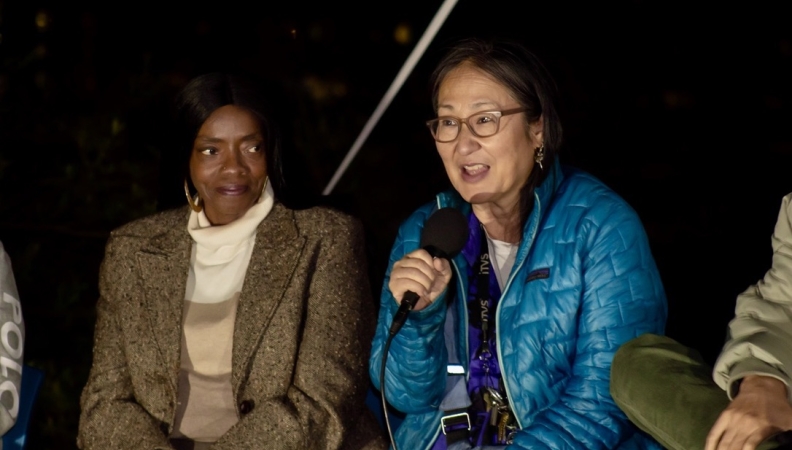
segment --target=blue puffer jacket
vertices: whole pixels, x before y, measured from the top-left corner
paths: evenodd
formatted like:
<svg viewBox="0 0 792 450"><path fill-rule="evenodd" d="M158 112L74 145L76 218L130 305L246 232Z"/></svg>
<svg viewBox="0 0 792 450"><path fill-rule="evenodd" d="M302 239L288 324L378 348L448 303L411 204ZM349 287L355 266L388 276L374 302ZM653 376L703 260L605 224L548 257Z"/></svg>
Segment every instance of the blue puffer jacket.
<svg viewBox="0 0 792 450"><path fill-rule="evenodd" d="M609 392L610 365L615 352L625 341L647 332L663 334L668 310L664 290L642 225L636 213L622 198L589 174L556 164L543 184L535 192L535 206L525 227L515 262L496 311L497 351L509 399L521 427L508 449L621 449L662 448L632 425L615 404ZM456 299L439 298L425 310L413 312L392 342L386 363L385 394L390 404L407 415L394 436L399 450L421 450L429 448L441 434L439 406L444 393L448 358L443 331L447 308L455 308L460 319L456 327L458 357L468 370L467 311L465 306L468 281L466 260L460 255L453 260ZM391 253L381 297L381 306L370 361L370 376L378 390L382 356L392 318L398 307L387 285L393 263L419 247L423 223L438 208L453 206L468 214L472 208L453 191L439 194L436 202L421 207L402 224Z"/></svg>

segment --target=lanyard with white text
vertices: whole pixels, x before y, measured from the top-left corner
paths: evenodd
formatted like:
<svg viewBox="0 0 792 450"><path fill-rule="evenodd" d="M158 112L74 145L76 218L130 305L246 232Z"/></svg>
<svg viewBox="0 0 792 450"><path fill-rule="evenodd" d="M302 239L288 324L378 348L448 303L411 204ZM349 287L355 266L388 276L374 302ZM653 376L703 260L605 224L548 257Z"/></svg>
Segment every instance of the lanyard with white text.
<svg viewBox="0 0 792 450"><path fill-rule="evenodd" d="M490 283L491 261L489 257L487 237L483 226L480 227L481 234L480 253L476 270L476 278L477 286L476 301L480 309L480 326L481 332L480 336L481 340L477 354L480 359L485 360L489 360L492 355L490 345L490 322L489 324L491 306ZM488 373L488 365L485 364L484 369Z"/></svg>

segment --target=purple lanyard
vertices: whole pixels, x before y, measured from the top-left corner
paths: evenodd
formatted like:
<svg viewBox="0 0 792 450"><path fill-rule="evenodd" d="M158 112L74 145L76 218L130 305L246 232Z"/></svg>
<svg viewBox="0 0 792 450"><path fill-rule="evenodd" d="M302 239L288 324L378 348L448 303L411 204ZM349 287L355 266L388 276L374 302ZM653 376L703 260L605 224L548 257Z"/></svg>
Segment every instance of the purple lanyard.
<svg viewBox="0 0 792 450"><path fill-rule="evenodd" d="M467 304L469 321L470 376L468 386L471 398L475 398L479 390L486 386L493 388L499 388L500 369L497 358L495 331L495 313L501 293L495 273L492 269L486 234L474 214L470 214L469 222L471 237L463 251L464 256L468 259L469 295Z"/></svg>
<svg viewBox="0 0 792 450"><path fill-rule="evenodd" d="M493 270L485 231L475 215L471 213L469 218L470 238L466 246L463 250L463 254L468 261L468 273L469 277L468 298L470 375L468 383L468 391L473 403L472 413L475 413L477 419L471 434L471 440L474 445L499 444L496 433L487 433L489 419L489 415L482 400L484 389L488 387L502 392L502 397L506 397L501 388L501 375L496 346L495 313L501 293L496 276Z"/></svg>
<svg viewBox="0 0 792 450"><path fill-rule="evenodd" d="M468 324L470 375L468 381L468 392L473 403L469 411L471 423L470 441L473 446L506 444L498 441L497 436L488 425L490 413L486 411L483 401L483 390L488 387L498 390L506 398L501 381L501 374L497 356L495 332L495 313L501 293L495 273L492 269L486 233L475 215L471 213L469 217L470 236L462 252L468 264ZM441 433L431 450L447 450L446 441Z"/></svg>

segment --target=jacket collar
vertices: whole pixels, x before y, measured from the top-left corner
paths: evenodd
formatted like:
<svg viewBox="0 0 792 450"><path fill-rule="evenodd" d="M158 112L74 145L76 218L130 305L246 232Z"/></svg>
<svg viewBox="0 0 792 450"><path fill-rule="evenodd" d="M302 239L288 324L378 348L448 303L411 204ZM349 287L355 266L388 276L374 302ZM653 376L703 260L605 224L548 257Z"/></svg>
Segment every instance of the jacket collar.
<svg viewBox="0 0 792 450"><path fill-rule="evenodd" d="M233 392L238 395L242 384L247 377L247 371L251 361L279 305L283 299L288 284L299 262L306 241L305 237L300 235L293 212L277 202L274 208L258 227L256 239L240 297L235 323L232 358L232 378Z"/></svg>
<svg viewBox="0 0 792 450"><path fill-rule="evenodd" d="M523 238L520 243L520 247L516 258L515 265L527 255L533 242L534 237L556 193L564 178L562 167L557 158L553 165L549 168L549 172L546 178L534 191L534 206L523 229ZM472 206L462 198L457 191L450 189L440 193L436 197L436 209L451 207L458 209L466 216L472 211ZM461 255L454 259L462 267L467 267Z"/></svg>
<svg viewBox="0 0 792 450"><path fill-rule="evenodd" d="M175 397L177 386L178 373L180 366L180 348L182 313L191 253L191 239L187 231L186 225L189 215L189 208L184 208L184 214L168 216L169 222L163 224L167 231L148 239L136 254L139 278L141 283L144 298L142 307L146 314L151 328L150 332L156 342L162 361L153 365L166 369L166 375Z"/></svg>

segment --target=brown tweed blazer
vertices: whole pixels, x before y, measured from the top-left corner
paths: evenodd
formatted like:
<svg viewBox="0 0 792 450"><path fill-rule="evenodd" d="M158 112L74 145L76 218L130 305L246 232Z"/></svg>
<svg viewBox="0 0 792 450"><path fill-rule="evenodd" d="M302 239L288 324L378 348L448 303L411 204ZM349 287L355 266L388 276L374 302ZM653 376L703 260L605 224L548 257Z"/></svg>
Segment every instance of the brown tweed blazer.
<svg viewBox="0 0 792 450"><path fill-rule="evenodd" d="M232 385L241 420L211 447L217 449L350 449L387 447L376 422L363 403L368 385L367 362L376 318L367 277L362 228L357 220L325 207L291 211L278 202L260 225L239 301L233 338ZM187 231L188 208L163 212L129 223L111 233L101 268L92 367L81 398L81 413L77 442L80 449L170 449L167 437L174 423L180 355L182 314L192 241Z"/></svg>

